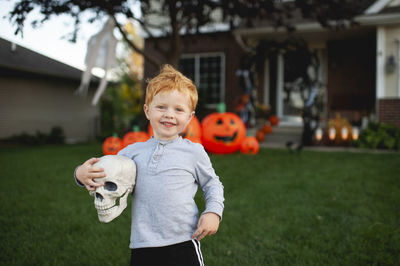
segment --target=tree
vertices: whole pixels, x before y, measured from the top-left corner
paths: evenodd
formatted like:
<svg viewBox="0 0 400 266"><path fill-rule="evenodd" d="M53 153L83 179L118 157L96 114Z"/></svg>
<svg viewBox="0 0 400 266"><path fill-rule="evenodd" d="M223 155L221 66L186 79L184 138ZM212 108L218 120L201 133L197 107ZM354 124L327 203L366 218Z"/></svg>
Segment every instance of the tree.
<svg viewBox="0 0 400 266"><path fill-rule="evenodd" d="M34 9L38 8L42 17L33 20L32 27L49 21L52 16L68 15L74 18L75 26L71 36L72 41L76 40L79 28L83 18L83 14L89 12L90 16L87 22L92 22L106 16L112 16L124 40L129 44L130 48L144 56L147 62L157 65L167 62L173 65L177 66L181 50L181 35L197 33L206 27L216 23L226 23L230 30L241 25L254 26L257 21L267 20L277 27L285 27L290 31L294 30L293 17L300 15L301 18L316 20L323 26L337 29L353 23L352 18L361 12L371 0L296 0L292 1L274 0L165 0L158 1L149 0L62 0L17 0L13 9L9 14L9 18L16 28L15 34L22 33L26 19ZM163 52L166 58L156 58L131 42L122 26L128 18L138 22L149 37L158 36L168 36L169 46ZM133 5L140 5L140 14L134 13Z"/></svg>

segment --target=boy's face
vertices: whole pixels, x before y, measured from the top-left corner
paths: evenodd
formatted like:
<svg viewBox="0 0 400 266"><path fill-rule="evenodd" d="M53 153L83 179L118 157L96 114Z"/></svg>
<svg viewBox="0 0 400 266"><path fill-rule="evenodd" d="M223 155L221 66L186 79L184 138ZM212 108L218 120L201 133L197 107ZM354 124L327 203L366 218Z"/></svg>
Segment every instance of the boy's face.
<svg viewBox="0 0 400 266"><path fill-rule="evenodd" d="M190 121L194 114L189 107L189 96L176 90L169 92L161 92L155 95L149 106L144 105L144 111L148 120L150 121L154 133L154 137L163 140L171 140L177 138L179 134L184 130L186 126Z"/></svg>

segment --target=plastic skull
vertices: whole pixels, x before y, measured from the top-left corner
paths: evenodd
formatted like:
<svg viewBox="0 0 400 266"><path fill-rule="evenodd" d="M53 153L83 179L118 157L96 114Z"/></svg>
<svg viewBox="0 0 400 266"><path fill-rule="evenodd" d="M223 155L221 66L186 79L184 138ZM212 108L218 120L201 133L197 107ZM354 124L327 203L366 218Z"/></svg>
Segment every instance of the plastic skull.
<svg viewBox="0 0 400 266"><path fill-rule="evenodd" d="M107 176L103 178L94 179L94 181L104 183L104 185L89 193L95 198L94 203L98 213L98 217L101 222L107 223L118 217L127 206L127 200L128 196L133 190L135 184L136 174L136 165L132 159L123 156L113 155L107 155L100 158L100 160L94 165L103 168Z"/></svg>

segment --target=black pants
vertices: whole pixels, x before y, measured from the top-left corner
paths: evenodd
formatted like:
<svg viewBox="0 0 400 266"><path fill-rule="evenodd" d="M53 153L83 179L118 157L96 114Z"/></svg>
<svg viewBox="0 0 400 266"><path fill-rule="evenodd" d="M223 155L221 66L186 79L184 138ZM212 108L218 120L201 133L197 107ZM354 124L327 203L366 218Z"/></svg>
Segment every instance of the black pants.
<svg viewBox="0 0 400 266"><path fill-rule="evenodd" d="M190 240L188 241L168 246L161 247L145 248L139 248L131 250L131 260L130 265L133 266L204 266L203 262L203 258L200 249L200 243L196 240Z"/></svg>

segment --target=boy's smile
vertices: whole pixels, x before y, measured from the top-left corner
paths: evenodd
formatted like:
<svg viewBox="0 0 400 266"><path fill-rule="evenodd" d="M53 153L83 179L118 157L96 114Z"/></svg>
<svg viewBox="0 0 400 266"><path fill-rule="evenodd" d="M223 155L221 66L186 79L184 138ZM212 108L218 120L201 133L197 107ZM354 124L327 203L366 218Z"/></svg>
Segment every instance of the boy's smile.
<svg viewBox="0 0 400 266"><path fill-rule="evenodd" d="M187 94L174 90L172 91L160 92L154 96L152 101L149 106L144 105L144 110L147 118L150 122L153 129L155 138L163 140L171 140L177 138L184 129L194 115L194 111L191 111L189 107L189 97Z"/></svg>

